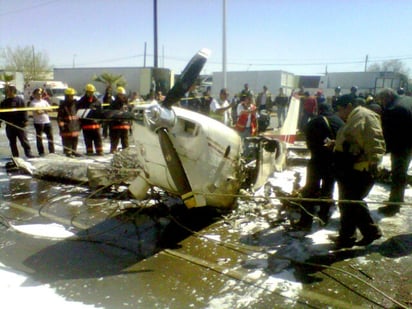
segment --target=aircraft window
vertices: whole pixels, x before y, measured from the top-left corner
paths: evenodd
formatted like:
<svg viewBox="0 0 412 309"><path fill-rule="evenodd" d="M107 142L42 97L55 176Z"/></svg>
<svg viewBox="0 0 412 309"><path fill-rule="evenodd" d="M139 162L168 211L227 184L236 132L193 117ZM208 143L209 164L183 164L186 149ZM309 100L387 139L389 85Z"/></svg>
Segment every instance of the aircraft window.
<svg viewBox="0 0 412 309"><path fill-rule="evenodd" d="M184 132L186 132L191 135L196 136L198 132L196 124L188 121L184 121Z"/></svg>

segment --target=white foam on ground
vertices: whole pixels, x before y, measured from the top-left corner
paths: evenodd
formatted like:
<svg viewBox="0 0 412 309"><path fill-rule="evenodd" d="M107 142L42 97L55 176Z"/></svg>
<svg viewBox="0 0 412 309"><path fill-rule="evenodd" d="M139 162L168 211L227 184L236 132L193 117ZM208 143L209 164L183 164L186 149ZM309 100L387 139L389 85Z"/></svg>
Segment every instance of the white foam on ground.
<svg viewBox="0 0 412 309"><path fill-rule="evenodd" d="M69 231L63 226L55 223L49 224L38 224L16 225L11 225L12 228L17 231L26 234L37 237L45 237L49 238L62 239L70 237L74 235L73 233Z"/></svg>
<svg viewBox="0 0 412 309"><path fill-rule="evenodd" d="M63 297L59 296L54 289L48 285L34 284L31 280L31 286L24 286L24 284L28 278L26 274L13 271L0 262L0 279L1 300L2 308L42 308L46 309L50 308L69 309L98 308L92 305L88 305L78 302L69 301Z"/></svg>

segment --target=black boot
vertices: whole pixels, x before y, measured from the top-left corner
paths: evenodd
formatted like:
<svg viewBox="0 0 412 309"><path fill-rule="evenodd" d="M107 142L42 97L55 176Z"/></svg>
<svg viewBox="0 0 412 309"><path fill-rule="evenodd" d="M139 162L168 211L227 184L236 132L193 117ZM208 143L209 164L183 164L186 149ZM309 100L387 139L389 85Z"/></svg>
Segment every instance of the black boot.
<svg viewBox="0 0 412 309"><path fill-rule="evenodd" d="M350 248L354 246L355 244L355 238L351 237L343 237L339 235L329 235L328 238L332 241L334 242L334 248L337 249L346 248Z"/></svg>
<svg viewBox="0 0 412 309"><path fill-rule="evenodd" d="M398 205L386 205L388 206L383 206L378 208L378 212L384 215L385 216L390 217L396 215L400 210L400 206Z"/></svg>

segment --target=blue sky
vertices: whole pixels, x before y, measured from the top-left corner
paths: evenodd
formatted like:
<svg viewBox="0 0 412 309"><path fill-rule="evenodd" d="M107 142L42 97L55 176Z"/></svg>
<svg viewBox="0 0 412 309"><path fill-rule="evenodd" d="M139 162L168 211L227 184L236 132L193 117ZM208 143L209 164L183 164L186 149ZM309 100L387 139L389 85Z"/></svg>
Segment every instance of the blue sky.
<svg viewBox="0 0 412 309"><path fill-rule="evenodd" d="M341 1L305 0L226 0L227 46L227 70L283 70L298 74L323 74L327 65L328 72L364 71L366 55L368 55L368 64L394 59L401 59L407 67L412 68L412 51L409 39L412 32L412 1L406 0ZM33 46L37 50L47 53L51 64L56 67L84 67L107 66L143 66L145 58L147 67L153 65L153 0L0 0L0 47ZM169 68L179 73L193 54L202 47L209 48L212 52L203 74L222 70L222 0L158 0L158 32L159 66ZM145 57L145 43L147 47Z"/></svg>

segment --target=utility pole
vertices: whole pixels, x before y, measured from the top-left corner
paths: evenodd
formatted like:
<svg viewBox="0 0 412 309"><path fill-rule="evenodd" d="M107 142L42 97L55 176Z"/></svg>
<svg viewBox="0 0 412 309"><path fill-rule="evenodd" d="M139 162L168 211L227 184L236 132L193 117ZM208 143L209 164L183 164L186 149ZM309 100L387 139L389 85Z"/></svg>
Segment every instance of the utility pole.
<svg viewBox="0 0 412 309"><path fill-rule="evenodd" d="M154 68L157 68L158 66L158 42L157 23L157 0L154 0Z"/></svg>
<svg viewBox="0 0 412 309"><path fill-rule="evenodd" d="M145 69L146 65L146 61L147 47L147 42L145 42L144 47L144 55L143 59L144 57L144 62L143 66Z"/></svg>
<svg viewBox="0 0 412 309"><path fill-rule="evenodd" d="M35 77L35 52L34 45L32 45L32 77L33 81Z"/></svg>
<svg viewBox="0 0 412 309"><path fill-rule="evenodd" d="M366 73L367 69L368 57L368 55L366 55L365 60L365 65L364 70Z"/></svg>
<svg viewBox="0 0 412 309"><path fill-rule="evenodd" d="M226 51L226 0L223 0L223 23L222 27L223 31L222 38L222 63L223 83L223 88L226 88L227 86L227 80L226 63L227 61L226 56L227 58Z"/></svg>
<svg viewBox="0 0 412 309"><path fill-rule="evenodd" d="M164 53L164 45L162 45L162 61L161 65L164 69L164 56L165 58Z"/></svg>

